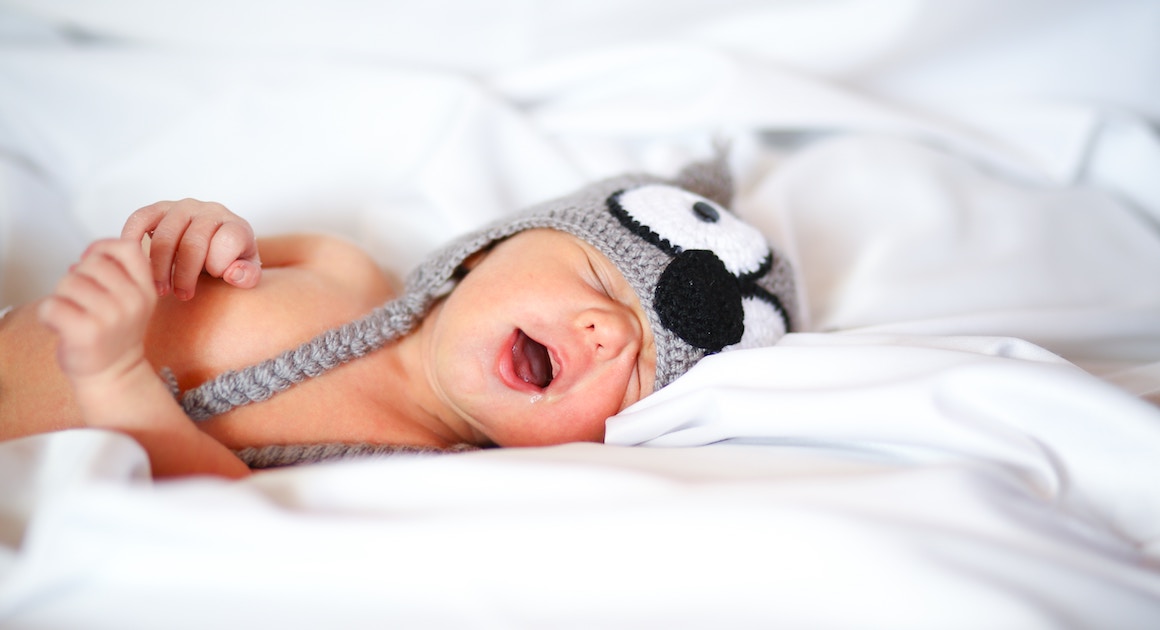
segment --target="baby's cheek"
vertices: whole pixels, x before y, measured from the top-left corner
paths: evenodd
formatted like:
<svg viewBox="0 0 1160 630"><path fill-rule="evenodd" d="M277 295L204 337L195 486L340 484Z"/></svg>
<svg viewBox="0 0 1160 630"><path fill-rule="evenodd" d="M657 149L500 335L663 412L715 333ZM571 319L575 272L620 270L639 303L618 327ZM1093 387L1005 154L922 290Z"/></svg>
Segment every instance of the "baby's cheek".
<svg viewBox="0 0 1160 630"><path fill-rule="evenodd" d="M575 413L569 431L569 441L603 442L605 433L605 424L608 419L620 411L623 398L623 388L619 391L611 390L589 396Z"/></svg>
<svg viewBox="0 0 1160 630"><path fill-rule="evenodd" d="M529 406L528 414L511 414L506 416L507 425L495 434L496 442L501 446L550 446L578 442L598 442L603 441L606 414L587 409L542 406L534 403Z"/></svg>

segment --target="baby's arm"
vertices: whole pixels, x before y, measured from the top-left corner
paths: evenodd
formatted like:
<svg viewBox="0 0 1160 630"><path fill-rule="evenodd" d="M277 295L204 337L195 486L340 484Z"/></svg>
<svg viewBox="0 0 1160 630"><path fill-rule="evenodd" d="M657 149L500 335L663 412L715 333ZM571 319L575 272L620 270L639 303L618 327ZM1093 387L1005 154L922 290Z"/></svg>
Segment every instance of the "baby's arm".
<svg viewBox="0 0 1160 630"><path fill-rule="evenodd" d="M39 313L43 323L59 335L58 360L64 373L70 378L85 425L122 431L137 440L150 456L154 477L207 473L233 477L245 476L251 471L232 452L195 427L145 358L143 341L146 327L157 300L149 263L137 240L121 239L95 242L59 283L55 292L42 303Z"/></svg>
<svg viewBox="0 0 1160 630"><path fill-rule="evenodd" d="M181 300L193 298L198 278L203 271L239 288L252 288L259 283L261 269L257 241L249 223L220 204L185 199L177 202L161 201L139 209L128 218L122 230L122 238L138 242L147 234L151 235L150 256L153 279L158 296L172 291Z"/></svg>

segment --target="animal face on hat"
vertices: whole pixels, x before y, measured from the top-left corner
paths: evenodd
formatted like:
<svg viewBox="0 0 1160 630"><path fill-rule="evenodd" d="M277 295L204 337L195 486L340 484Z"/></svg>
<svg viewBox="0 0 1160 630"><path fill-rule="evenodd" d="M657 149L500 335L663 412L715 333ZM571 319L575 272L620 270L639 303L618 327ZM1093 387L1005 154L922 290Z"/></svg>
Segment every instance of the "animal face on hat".
<svg viewBox="0 0 1160 630"><path fill-rule="evenodd" d="M757 280L771 271L774 259L772 250L758 231L708 199L680 188L662 184L650 184L614 193L607 201L608 209L623 225L672 258L657 280L653 294L653 307L662 326L690 345L712 354L732 346L755 347L772 344L789 329L789 318L778 296L758 284Z"/></svg>
<svg viewBox="0 0 1160 630"><path fill-rule="evenodd" d="M737 218L727 207L731 199L732 182L722 156L713 161L690 165L671 181L647 175L628 175L596 182L568 196L545 202L459 239L423 264L409 279L410 291L427 290L434 296L467 257L510 235L532 228L550 228L569 233L593 245L613 262L634 290L649 318L657 349L656 389L668 384L706 355L734 349L772 345L793 327L796 305L792 269L786 258L771 248L759 230Z"/></svg>

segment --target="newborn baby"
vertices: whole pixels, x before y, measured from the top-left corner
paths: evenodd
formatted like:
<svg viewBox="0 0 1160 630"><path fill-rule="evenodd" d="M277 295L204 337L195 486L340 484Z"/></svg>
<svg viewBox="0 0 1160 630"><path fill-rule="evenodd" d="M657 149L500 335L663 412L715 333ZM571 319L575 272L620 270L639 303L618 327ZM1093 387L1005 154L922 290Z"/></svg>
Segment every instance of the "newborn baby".
<svg viewBox="0 0 1160 630"><path fill-rule="evenodd" d="M95 242L47 298L0 319L0 439L86 425L125 432L146 448L155 476L207 473L238 477L258 466L303 462L386 449L451 449L475 446L520 446L603 440L605 419L672 381L706 355L735 348L770 345L791 329L796 305L790 264L754 229L727 211L733 187L722 156L688 166L672 181L640 174L600 181L459 238L431 256L411 274L401 295L368 254L343 240L315 235L256 239L248 223L220 205L190 200L152 204L129 216L120 239Z"/></svg>

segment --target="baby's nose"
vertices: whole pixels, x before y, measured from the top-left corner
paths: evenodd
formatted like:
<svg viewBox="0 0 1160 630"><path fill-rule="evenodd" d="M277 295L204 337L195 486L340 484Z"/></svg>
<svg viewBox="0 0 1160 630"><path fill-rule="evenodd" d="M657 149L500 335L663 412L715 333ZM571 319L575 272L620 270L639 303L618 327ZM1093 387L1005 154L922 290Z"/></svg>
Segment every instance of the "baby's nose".
<svg viewBox="0 0 1160 630"><path fill-rule="evenodd" d="M577 323L580 328L586 348L590 350L597 361L606 361L615 358L631 347L640 336L639 324L631 313L605 308L592 308L583 312Z"/></svg>

